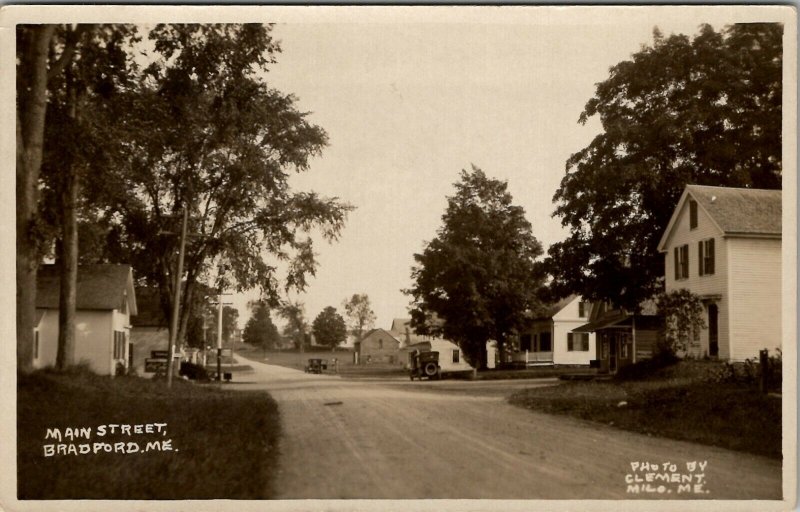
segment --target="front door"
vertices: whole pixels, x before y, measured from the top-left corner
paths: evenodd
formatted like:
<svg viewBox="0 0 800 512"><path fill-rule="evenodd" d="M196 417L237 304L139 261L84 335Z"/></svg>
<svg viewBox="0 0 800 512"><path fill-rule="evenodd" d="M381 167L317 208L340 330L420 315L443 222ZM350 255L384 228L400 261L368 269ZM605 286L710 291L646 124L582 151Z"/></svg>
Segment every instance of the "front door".
<svg viewBox="0 0 800 512"><path fill-rule="evenodd" d="M708 318L709 340L709 357L717 357L719 352L718 337L718 308L716 304L709 304L707 308Z"/></svg>

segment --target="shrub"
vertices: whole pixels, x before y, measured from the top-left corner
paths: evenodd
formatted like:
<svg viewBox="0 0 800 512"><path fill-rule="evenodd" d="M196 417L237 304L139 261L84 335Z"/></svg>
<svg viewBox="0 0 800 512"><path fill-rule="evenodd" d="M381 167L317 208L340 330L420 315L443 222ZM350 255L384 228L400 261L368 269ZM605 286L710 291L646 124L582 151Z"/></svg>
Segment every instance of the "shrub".
<svg viewBox="0 0 800 512"><path fill-rule="evenodd" d="M620 368L614 378L619 381L634 380L643 380L653 375L658 370L675 364L680 360L671 351L659 351L654 354L652 358L646 359Z"/></svg>

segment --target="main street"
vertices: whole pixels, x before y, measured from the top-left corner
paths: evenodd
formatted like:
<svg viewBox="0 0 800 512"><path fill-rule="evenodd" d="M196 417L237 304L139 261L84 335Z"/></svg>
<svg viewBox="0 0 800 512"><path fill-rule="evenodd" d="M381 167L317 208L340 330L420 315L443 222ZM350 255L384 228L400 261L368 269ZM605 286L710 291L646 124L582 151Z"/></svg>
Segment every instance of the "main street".
<svg viewBox="0 0 800 512"><path fill-rule="evenodd" d="M446 381L424 382L395 379L345 379L332 375L311 375L292 369L259 363L236 356L254 368L253 373L237 375L237 381L226 388L267 390L279 404L283 429L280 470L275 487L278 499L417 498L567 499L684 498L719 499L781 499L781 462L776 460L708 446L641 435L567 417L535 413L506 404L505 396L519 388L557 384L554 379L515 381ZM630 494L625 476L632 473L631 462L674 463L680 468L693 461L705 462L703 493Z"/></svg>

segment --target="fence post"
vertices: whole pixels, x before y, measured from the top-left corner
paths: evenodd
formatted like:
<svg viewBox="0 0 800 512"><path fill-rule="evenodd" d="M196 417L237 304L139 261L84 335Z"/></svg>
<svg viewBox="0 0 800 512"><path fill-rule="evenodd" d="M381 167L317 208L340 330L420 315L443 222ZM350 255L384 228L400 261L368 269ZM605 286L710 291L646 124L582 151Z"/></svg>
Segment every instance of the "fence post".
<svg viewBox="0 0 800 512"><path fill-rule="evenodd" d="M759 359L761 372L760 373L760 391L767 394L769 385L769 376L771 369L769 366L768 351L769 350L763 349L759 351Z"/></svg>

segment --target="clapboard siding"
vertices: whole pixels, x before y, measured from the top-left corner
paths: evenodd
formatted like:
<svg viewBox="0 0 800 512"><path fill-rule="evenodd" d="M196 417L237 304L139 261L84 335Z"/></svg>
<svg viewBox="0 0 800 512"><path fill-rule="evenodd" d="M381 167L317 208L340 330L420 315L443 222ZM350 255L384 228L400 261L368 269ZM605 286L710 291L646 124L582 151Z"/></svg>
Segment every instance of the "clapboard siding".
<svg viewBox="0 0 800 512"><path fill-rule="evenodd" d="M698 226L694 229L690 229L689 218L689 201L685 201L679 212L671 234L667 239L665 257L665 288L667 292L683 289L687 289L700 296L715 297L718 310L718 326L719 358L729 358L729 310L727 297L729 292L728 287L728 255L729 249L727 240L708 214L698 204ZM715 240L715 267L713 275L700 275L699 254L698 242L712 238ZM674 248L688 244L689 256L689 275L687 279L675 279ZM689 354L695 356L707 355L709 351L709 336L708 329L702 329L699 340L692 342L688 349ZM708 326L707 309L703 318Z"/></svg>
<svg viewBox="0 0 800 512"><path fill-rule="evenodd" d="M726 241L729 248L730 282L730 293L731 359L738 360L757 357L759 350L765 348L771 351L781 346L781 241L773 239L741 238L730 238Z"/></svg>

